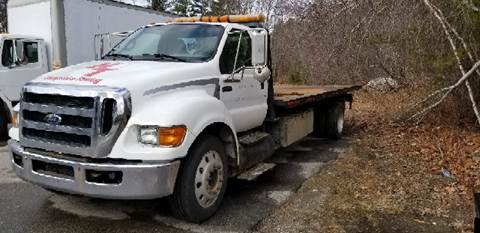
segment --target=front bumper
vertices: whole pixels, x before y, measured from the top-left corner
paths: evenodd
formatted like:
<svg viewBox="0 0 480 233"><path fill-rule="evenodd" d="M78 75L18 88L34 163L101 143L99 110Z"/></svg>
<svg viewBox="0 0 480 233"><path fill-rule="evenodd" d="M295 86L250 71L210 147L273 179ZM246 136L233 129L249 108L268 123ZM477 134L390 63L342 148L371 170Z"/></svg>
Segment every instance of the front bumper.
<svg viewBox="0 0 480 233"><path fill-rule="evenodd" d="M20 178L43 187L49 189L99 198L114 199L152 199L167 196L173 193L174 186L180 163L180 161L165 163L148 164L142 163L134 163L126 161L124 163L116 162L115 164L109 163L93 163L73 161L65 159L55 158L27 151L15 140L9 140L10 156L13 169ZM123 174L121 180L118 184L89 182L86 174L91 171L102 172L115 172ZM40 163L44 166L65 168L70 171L67 176L53 172L45 172L34 169L34 164Z"/></svg>

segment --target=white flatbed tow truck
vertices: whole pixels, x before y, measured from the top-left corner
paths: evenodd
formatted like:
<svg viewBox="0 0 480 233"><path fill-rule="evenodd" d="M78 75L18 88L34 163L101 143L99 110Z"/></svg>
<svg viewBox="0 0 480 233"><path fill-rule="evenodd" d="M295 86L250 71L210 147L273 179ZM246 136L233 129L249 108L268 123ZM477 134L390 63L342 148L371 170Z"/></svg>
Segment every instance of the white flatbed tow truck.
<svg viewBox="0 0 480 233"><path fill-rule="evenodd" d="M271 61L268 31L261 26L263 16L224 16L219 17L178 18L174 22L148 25L137 30L116 46L100 60L74 65L42 75L24 86L19 104L15 107L16 121L9 133L12 165L17 175L23 179L50 190L108 199L153 199L168 196L172 212L176 217L195 222L202 222L214 214L221 204L230 177L249 178L275 166L261 163L274 154L275 150L288 146L311 134L322 137L340 138L343 130L345 103L352 100L352 93L361 86L275 86L271 74Z"/></svg>

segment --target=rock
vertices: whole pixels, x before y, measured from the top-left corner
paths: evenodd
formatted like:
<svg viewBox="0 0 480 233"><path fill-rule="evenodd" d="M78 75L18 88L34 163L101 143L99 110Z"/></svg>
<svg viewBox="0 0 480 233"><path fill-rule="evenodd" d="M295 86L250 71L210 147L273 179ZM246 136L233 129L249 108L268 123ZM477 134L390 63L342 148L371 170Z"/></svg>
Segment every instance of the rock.
<svg viewBox="0 0 480 233"><path fill-rule="evenodd" d="M480 150L478 150L474 152L472 156L472 159L476 162L480 162Z"/></svg>
<svg viewBox="0 0 480 233"><path fill-rule="evenodd" d="M398 82L394 79L389 77L382 77L380 78L374 79L368 82L366 86L366 89L369 91L375 91L386 92L397 89L399 86Z"/></svg>

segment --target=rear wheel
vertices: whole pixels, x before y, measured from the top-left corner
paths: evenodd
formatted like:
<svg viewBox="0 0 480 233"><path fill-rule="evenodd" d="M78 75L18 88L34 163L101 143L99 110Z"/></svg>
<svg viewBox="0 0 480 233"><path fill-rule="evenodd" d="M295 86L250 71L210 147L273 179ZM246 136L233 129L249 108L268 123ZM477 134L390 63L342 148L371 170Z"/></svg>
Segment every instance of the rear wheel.
<svg viewBox="0 0 480 233"><path fill-rule="evenodd" d="M228 169L226 161L224 145L217 137L208 135L203 137L193 145L188 155L184 160L179 172L174 192L170 197L170 205L172 213L177 217L192 222L199 223L211 217L218 209L223 199L227 184L228 174Z"/></svg>
<svg viewBox="0 0 480 233"><path fill-rule="evenodd" d="M314 132L315 136L319 137L323 137L333 139L340 139L342 136L344 125L345 101L336 101L331 103L319 106L315 109L315 115Z"/></svg>
<svg viewBox="0 0 480 233"><path fill-rule="evenodd" d="M342 137L343 130L344 126L344 121L345 103L342 101L337 101L339 102L335 102L328 110L328 113L326 123L326 136L329 138L334 139L338 139Z"/></svg>

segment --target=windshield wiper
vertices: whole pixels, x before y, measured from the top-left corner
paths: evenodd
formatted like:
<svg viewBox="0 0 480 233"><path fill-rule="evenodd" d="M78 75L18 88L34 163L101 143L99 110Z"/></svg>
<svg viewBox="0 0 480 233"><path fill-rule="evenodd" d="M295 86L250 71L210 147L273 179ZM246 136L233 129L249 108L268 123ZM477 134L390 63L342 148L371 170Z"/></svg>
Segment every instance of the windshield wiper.
<svg viewBox="0 0 480 233"><path fill-rule="evenodd" d="M112 54L108 54L103 57L109 57L122 58L126 58L130 60L133 60L133 57L131 55L116 53L110 53Z"/></svg>
<svg viewBox="0 0 480 233"><path fill-rule="evenodd" d="M182 58L166 54L143 54L143 56L152 56L157 59L169 59L181 62L186 62L187 60Z"/></svg>

